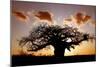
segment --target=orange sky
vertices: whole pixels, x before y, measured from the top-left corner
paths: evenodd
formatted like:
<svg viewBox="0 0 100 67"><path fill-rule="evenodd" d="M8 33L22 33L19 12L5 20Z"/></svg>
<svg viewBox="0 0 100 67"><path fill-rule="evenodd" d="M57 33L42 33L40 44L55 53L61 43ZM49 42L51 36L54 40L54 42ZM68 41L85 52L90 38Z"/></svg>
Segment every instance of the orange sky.
<svg viewBox="0 0 100 67"><path fill-rule="evenodd" d="M80 43L80 45L75 47L75 49L71 48L71 52L66 49L65 49L65 54L64 54L65 56L70 56L70 55L92 55L92 54L95 54L97 52L95 51L95 40L92 41L90 39L89 41L84 41L84 42ZM54 51L54 48L51 45L46 47L47 47L36 52L27 52L24 47L24 49L19 48L19 46L16 45L16 48L13 48L13 46L12 47L13 49L12 49L12 53L13 55L20 55L21 54L21 51L24 52L25 54L32 54L34 56L35 55L35 56L40 56L41 55L41 56L51 56L54 55L54 52L53 51ZM15 46L14 47L15 47Z"/></svg>

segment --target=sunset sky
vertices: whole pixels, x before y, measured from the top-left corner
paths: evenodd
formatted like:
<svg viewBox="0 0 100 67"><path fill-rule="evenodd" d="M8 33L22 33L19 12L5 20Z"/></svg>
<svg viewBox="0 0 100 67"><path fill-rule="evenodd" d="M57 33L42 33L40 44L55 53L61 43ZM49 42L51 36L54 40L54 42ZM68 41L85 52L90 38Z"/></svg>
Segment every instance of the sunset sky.
<svg viewBox="0 0 100 67"><path fill-rule="evenodd" d="M16 1L12 1L11 9L12 7L11 14L11 44L12 48L11 46L12 55L20 55L21 51L25 52L27 54L32 54L37 56L44 55L49 56L55 54L53 53L54 49L51 45L46 47L46 48L43 49L36 52L27 52L24 47L22 50L21 48L18 44L18 39L19 41L22 37L26 37L30 34L29 33L33 27L40 25L38 24L46 23L50 25L58 25L62 26L64 25L68 25L72 27L76 27L80 30L79 31L86 33L89 33L91 35L95 35L96 16L96 7L94 6L80 5L64 4L45 3L36 2L32 2ZM85 41L81 43L80 42L80 46L76 46L75 49L71 49L71 52L69 52L66 48L65 51L65 56L74 55L88 55L95 54L95 40L88 40L90 41Z"/></svg>

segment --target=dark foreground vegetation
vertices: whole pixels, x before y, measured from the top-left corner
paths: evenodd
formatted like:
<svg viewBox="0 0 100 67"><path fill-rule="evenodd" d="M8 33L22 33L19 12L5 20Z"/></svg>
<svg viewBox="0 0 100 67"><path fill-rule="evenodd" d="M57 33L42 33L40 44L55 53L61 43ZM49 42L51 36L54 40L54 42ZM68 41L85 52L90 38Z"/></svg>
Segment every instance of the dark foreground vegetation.
<svg viewBox="0 0 100 67"><path fill-rule="evenodd" d="M11 62L12 66L20 66L33 65L37 65L50 64L64 63L80 62L83 62L96 61L96 56L94 55L84 55L70 56L61 57L49 56L30 56L23 55L19 56L12 56L12 60L11 58L12 61Z"/></svg>

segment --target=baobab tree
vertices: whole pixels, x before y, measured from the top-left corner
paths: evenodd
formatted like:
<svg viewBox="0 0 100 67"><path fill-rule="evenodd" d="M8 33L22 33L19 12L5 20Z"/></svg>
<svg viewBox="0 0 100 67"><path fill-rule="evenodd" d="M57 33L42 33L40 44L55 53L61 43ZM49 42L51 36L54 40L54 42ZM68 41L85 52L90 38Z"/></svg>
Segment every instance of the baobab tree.
<svg viewBox="0 0 100 67"><path fill-rule="evenodd" d="M49 45L52 45L54 48L54 56L59 57L64 57L64 52L66 47L69 51L71 51L70 48L73 48L74 49L76 45L80 45L78 44L82 42L82 41L86 41L92 37L89 37L89 34L85 33L79 32L77 28L73 28L68 26L63 26L63 27L56 25L51 25L51 26L44 24L42 24L38 26L34 28L33 28L28 37L21 37L23 38L19 41L19 45L23 47L23 46L27 45L27 51L37 51L44 48Z"/></svg>

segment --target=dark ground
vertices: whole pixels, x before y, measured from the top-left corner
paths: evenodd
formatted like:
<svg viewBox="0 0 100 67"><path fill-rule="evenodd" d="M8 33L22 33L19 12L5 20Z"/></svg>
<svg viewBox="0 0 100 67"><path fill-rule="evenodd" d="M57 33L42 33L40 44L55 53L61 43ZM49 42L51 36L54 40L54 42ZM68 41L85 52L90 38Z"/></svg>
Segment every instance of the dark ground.
<svg viewBox="0 0 100 67"><path fill-rule="evenodd" d="M12 66L20 66L33 65L37 65L50 64L64 63L80 62L83 62L96 61L96 56L94 55L82 55L72 56L68 56L61 58L56 57L52 56L28 56L22 55L24 56L20 55L22 56L12 56L12 60L11 58L12 61L11 62Z"/></svg>

